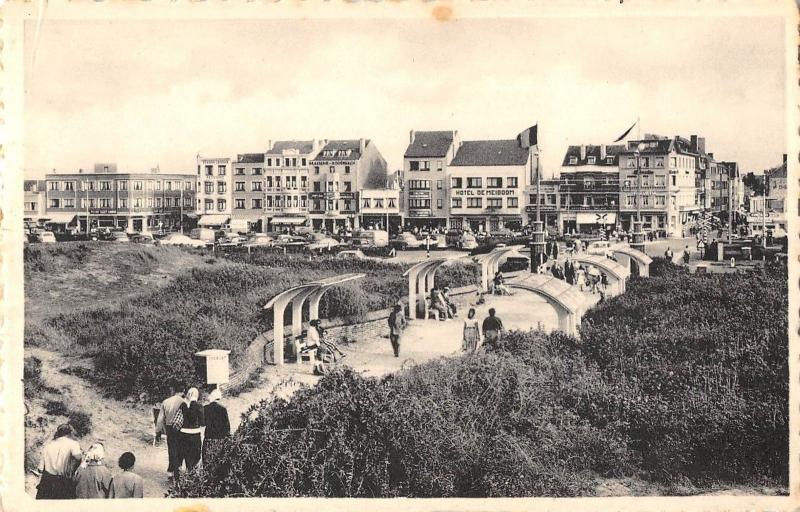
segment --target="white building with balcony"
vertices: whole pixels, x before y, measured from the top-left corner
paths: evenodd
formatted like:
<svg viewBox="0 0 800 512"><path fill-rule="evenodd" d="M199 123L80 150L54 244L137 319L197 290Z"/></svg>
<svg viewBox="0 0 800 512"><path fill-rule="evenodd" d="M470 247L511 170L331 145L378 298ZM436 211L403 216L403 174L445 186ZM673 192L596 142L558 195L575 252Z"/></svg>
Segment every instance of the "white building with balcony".
<svg viewBox="0 0 800 512"><path fill-rule="evenodd" d="M198 225L205 227L219 227L229 224L232 206L231 175L231 159L224 157L213 158L197 155L196 212L199 216Z"/></svg>

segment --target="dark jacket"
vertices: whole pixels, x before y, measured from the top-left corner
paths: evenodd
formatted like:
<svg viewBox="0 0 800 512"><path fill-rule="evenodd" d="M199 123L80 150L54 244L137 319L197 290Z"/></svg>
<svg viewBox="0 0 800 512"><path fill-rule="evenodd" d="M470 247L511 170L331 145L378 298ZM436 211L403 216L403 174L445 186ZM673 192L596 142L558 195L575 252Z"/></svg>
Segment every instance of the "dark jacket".
<svg viewBox="0 0 800 512"><path fill-rule="evenodd" d="M208 439L220 439L230 436L230 425L228 413L225 407L214 401L204 406L204 416L206 428L204 436Z"/></svg>
<svg viewBox="0 0 800 512"><path fill-rule="evenodd" d="M502 322L499 317L494 316L490 316L483 320L482 326L482 330L484 333L488 331L501 331L503 328Z"/></svg>
<svg viewBox="0 0 800 512"><path fill-rule="evenodd" d="M203 408L197 401L193 401L189 407L185 403L180 406L184 417L182 428L185 429L189 429L198 428L204 426L204 415Z"/></svg>

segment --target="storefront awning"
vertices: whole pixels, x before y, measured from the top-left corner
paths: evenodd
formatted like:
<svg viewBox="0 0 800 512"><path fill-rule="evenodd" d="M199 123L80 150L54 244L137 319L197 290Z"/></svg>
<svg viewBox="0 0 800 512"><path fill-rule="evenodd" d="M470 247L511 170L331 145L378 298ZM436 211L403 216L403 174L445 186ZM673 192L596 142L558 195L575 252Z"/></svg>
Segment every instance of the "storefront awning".
<svg viewBox="0 0 800 512"><path fill-rule="evenodd" d="M248 230L249 224L248 220L239 218L240 219L230 219L230 226L231 230L238 230L246 232Z"/></svg>
<svg viewBox="0 0 800 512"><path fill-rule="evenodd" d="M207 214L201 216L198 225L203 226L213 226L222 225L227 223L229 219L229 215L219 214Z"/></svg>
<svg viewBox="0 0 800 512"><path fill-rule="evenodd" d="M290 225L303 225L306 221L306 217L275 217L271 219L271 224Z"/></svg>
<svg viewBox="0 0 800 512"><path fill-rule="evenodd" d="M576 224L616 224L616 213L610 212L606 213L576 213Z"/></svg>
<svg viewBox="0 0 800 512"><path fill-rule="evenodd" d="M41 218L48 223L63 224L72 224L75 219L76 215L75 213L59 212L54 213L50 213L46 216Z"/></svg>

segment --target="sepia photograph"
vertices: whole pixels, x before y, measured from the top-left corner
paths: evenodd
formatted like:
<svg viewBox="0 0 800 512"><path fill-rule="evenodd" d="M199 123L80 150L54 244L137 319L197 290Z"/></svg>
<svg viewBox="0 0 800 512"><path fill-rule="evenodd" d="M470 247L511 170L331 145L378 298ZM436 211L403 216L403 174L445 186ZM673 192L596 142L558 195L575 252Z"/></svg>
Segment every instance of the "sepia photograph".
<svg viewBox="0 0 800 512"><path fill-rule="evenodd" d="M9 129L3 183L4 387L7 464L8 510L84 510L88 499L141 499L119 510L173 509L181 498L241 510L241 498L295 498L269 501L271 510L310 506L303 498L438 498L444 501L357 501L359 508L397 504L443 509L527 509L540 501L502 502L496 498L629 498L605 503L646 508L657 498L688 498L681 509L710 509L714 503L777 510L795 508L790 437L790 387L797 319L797 250L798 180L787 175L796 171L797 10L792 2L738 2L724 15L712 4L669 2L651 10L619 1L557 6L512 5L500 16L500 2L242 4L227 10L211 4L17 4L5 29L6 70L18 80L4 98Z"/></svg>

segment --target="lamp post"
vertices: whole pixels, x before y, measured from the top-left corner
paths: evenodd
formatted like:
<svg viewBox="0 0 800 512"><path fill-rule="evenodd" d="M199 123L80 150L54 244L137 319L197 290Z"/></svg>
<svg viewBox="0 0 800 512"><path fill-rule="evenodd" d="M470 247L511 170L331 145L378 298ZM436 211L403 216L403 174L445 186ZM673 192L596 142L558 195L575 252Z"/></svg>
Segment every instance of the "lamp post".
<svg viewBox="0 0 800 512"><path fill-rule="evenodd" d="M643 148L643 144L639 143L634 151L634 157L636 161L637 191L635 198L636 200L636 211L637 219L633 224L633 230L631 242L630 244L631 248L644 252L644 234L642 231L643 224L641 214L641 189L642 189L640 153Z"/></svg>

